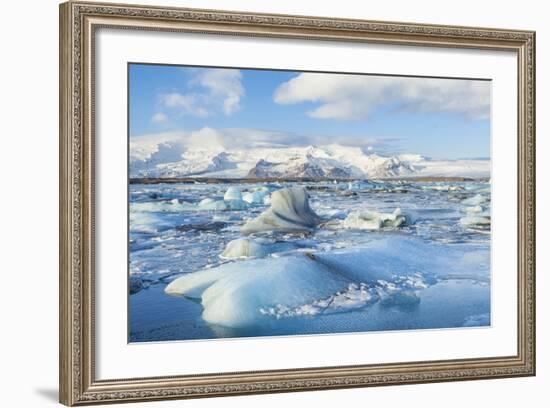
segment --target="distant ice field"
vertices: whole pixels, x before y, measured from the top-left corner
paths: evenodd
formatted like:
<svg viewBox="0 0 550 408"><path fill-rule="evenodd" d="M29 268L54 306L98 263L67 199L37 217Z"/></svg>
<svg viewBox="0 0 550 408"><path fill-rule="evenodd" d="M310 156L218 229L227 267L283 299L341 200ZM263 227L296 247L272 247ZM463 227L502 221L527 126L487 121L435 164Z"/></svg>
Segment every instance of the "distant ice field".
<svg viewBox="0 0 550 408"><path fill-rule="evenodd" d="M129 340L133 342L283 335L323 334L353 332L487 326L491 324L490 274L491 202L489 182L393 182L347 182L227 184L130 184L129 213ZM292 191L291 200L282 191Z"/></svg>

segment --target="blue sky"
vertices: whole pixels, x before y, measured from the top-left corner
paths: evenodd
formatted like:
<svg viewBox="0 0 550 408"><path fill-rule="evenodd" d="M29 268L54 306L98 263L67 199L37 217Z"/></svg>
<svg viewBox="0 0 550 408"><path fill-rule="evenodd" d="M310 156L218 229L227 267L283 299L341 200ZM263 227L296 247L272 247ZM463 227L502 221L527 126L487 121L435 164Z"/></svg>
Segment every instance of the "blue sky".
<svg viewBox="0 0 550 408"><path fill-rule="evenodd" d="M228 149L234 143L270 142L275 144L316 145L335 143L360 146L365 150L381 154L414 153L436 158L467 158L490 157L490 82L485 81L398 77L240 69L220 69L157 65L129 64L130 138L163 136L168 132L181 132L182 136L206 128L213 129L225 136ZM240 134L245 135L241 141L234 141Z"/></svg>

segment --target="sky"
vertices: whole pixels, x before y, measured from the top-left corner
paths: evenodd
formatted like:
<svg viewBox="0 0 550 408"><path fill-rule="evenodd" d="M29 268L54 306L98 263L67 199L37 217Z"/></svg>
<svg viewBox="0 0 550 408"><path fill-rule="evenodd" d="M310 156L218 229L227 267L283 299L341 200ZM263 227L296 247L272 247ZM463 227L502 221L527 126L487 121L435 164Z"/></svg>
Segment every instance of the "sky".
<svg viewBox="0 0 550 408"><path fill-rule="evenodd" d="M361 147L364 151L386 155L408 153L420 154L427 157L446 159L469 158L486 158L490 156L490 111L491 81L454 79L377 76L372 75L219 68L204 68L181 66L129 64L129 133L131 139L146 138L153 140L167 138L187 138L195 144L210 143L213 137L227 148L260 145L292 145L296 146L338 144Z"/></svg>

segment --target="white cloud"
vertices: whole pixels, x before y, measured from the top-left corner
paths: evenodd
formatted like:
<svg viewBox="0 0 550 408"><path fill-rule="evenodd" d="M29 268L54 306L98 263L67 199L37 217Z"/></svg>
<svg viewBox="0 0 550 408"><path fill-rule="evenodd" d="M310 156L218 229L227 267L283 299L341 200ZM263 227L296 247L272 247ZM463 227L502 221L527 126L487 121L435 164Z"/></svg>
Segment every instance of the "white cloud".
<svg viewBox="0 0 550 408"><path fill-rule="evenodd" d="M393 153L401 151L395 146L403 139L387 137L383 138L368 137L364 135L347 135L335 136L303 135L289 132L273 131L250 128L217 128L204 127L198 130L190 131L182 130L131 136L130 141L131 158L138 160L150 158L152 154L166 156L169 147L171 160L177 156L174 152L178 151L180 155L187 149L194 150L219 151L235 149L261 148L272 147L306 146L310 145L317 146L337 144L362 148L365 152L375 150L379 153ZM164 148L158 153L159 146Z"/></svg>
<svg viewBox="0 0 550 408"><path fill-rule="evenodd" d="M222 151L229 146L226 142L223 132L209 127L204 127L196 131L190 132L184 142L186 147L195 150Z"/></svg>
<svg viewBox="0 0 550 408"><path fill-rule="evenodd" d="M191 82L191 84L198 84L208 89L211 97L222 100L223 110L226 115L230 115L235 112L240 108L240 100L244 93L244 89L241 82L242 78L242 74L239 70L229 69L203 69Z"/></svg>
<svg viewBox="0 0 550 408"><path fill-rule="evenodd" d="M156 112L151 118L151 122L154 123L158 124L159 123L163 123L168 121L168 119L167 115L161 112Z"/></svg>
<svg viewBox="0 0 550 408"><path fill-rule="evenodd" d="M189 79L188 86L194 90L187 93L175 92L164 94L160 96L160 101L163 106L170 109L176 109L182 114L187 114L200 117L204 117L209 116L219 110L223 112L227 116L231 115L240 109L240 101L244 94L244 88L242 85L242 75L239 70L229 69L200 69L190 81Z"/></svg>
<svg viewBox="0 0 550 408"><path fill-rule="evenodd" d="M396 77L314 73L302 73L279 86L274 93L274 102L281 104L294 104L304 102L319 103L316 108L308 112L309 117L325 119L351 120L368 118L376 109L384 107L415 112L444 112L456 114L475 119L487 119L490 113L490 82L486 81Z"/></svg>
<svg viewBox="0 0 550 408"><path fill-rule="evenodd" d="M189 114L200 117L205 117L209 115L208 110L201 104L200 97L195 94L181 94L177 92L161 95L161 102L165 107L170 108L174 108L178 109L181 113L185 114Z"/></svg>

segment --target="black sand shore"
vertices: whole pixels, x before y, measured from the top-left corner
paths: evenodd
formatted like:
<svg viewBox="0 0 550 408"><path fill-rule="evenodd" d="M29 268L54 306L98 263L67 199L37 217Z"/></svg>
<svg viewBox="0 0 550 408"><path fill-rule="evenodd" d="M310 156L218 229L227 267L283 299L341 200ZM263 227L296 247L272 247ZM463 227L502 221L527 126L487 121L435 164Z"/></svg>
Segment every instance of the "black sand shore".
<svg viewBox="0 0 550 408"><path fill-rule="evenodd" d="M331 182L335 180L339 182L365 181L396 182L482 182L491 180L488 177L476 178L465 177L429 176L380 178L376 179L345 179L323 178L229 178L201 177L186 177L146 178L130 178L128 183L132 184L206 184L245 184L277 182Z"/></svg>

